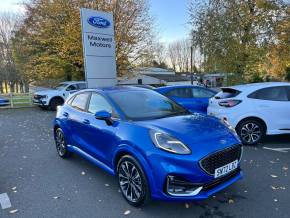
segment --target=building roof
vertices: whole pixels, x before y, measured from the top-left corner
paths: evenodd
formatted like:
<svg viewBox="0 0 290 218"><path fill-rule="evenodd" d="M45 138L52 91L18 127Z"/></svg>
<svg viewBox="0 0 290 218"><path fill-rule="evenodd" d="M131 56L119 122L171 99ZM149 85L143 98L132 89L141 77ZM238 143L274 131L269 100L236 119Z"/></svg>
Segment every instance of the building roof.
<svg viewBox="0 0 290 218"><path fill-rule="evenodd" d="M176 74L172 75L162 75L158 74L160 75L156 74L158 75L149 75L152 77L156 78L160 80L163 80L167 82L175 82L186 81L190 81L190 77L189 79L188 77Z"/></svg>
<svg viewBox="0 0 290 218"><path fill-rule="evenodd" d="M173 70L161 68L153 67L140 67L142 68L137 68L133 69L133 72L141 74L152 75L152 74L156 75L154 74L170 75L174 75L176 73Z"/></svg>

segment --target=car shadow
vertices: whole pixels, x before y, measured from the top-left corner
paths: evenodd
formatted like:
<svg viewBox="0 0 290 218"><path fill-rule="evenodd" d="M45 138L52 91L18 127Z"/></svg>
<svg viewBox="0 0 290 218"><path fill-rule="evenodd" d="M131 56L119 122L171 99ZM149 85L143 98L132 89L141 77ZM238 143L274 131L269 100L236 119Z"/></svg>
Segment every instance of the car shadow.
<svg viewBox="0 0 290 218"><path fill-rule="evenodd" d="M289 146L290 144L290 134L286 134L284 135L266 136L262 144L268 144L266 145L273 144L285 144L285 146Z"/></svg>

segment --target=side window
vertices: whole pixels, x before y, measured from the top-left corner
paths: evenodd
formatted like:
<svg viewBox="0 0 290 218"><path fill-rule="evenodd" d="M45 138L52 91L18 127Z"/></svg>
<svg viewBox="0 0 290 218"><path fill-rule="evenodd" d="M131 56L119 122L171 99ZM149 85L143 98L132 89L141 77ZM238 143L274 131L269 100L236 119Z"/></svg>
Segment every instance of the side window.
<svg viewBox="0 0 290 218"><path fill-rule="evenodd" d="M67 87L66 90L66 91L70 91L77 90L78 89L76 85L71 85Z"/></svg>
<svg viewBox="0 0 290 218"><path fill-rule="evenodd" d="M282 86L280 87L275 87L265 88L258 90L254 92L248 96L249 98L265 100L278 101L287 101L288 99L287 93L286 91L286 87L282 87Z"/></svg>
<svg viewBox="0 0 290 218"><path fill-rule="evenodd" d="M84 111L85 111L88 98L89 94L89 92L83 92L85 93L81 93L75 96L71 103L71 106L79 110Z"/></svg>
<svg viewBox="0 0 290 218"><path fill-rule="evenodd" d="M79 90L84 89L86 88L86 84L84 83L80 83L78 84L77 85Z"/></svg>
<svg viewBox="0 0 290 218"><path fill-rule="evenodd" d="M288 101L290 101L290 86L288 86L287 89Z"/></svg>
<svg viewBox="0 0 290 218"><path fill-rule="evenodd" d="M177 89L173 89L167 92L166 95L168 97L172 97L187 98L192 98L192 92L191 88L175 88Z"/></svg>
<svg viewBox="0 0 290 218"><path fill-rule="evenodd" d="M96 93L92 93L88 109L88 112L95 114L96 112L104 110L108 112L112 113L112 108L111 106L106 99L102 96Z"/></svg>
<svg viewBox="0 0 290 218"><path fill-rule="evenodd" d="M210 98L214 96L214 93L206 89L200 88L194 88L192 89L193 95L193 97L196 98Z"/></svg>
<svg viewBox="0 0 290 218"><path fill-rule="evenodd" d="M74 100L75 96L74 96L70 98L69 98L67 102L67 104L72 105L72 101Z"/></svg>

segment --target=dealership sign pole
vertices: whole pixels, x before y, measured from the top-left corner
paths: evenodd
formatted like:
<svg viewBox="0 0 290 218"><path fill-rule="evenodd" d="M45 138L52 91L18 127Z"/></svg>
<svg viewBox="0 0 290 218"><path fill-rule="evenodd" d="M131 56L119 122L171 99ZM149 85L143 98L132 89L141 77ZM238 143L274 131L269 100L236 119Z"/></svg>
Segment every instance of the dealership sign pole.
<svg viewBox="0 0 290 218"><path fill-rule="evenodd" d="M82 36L85 78L86 79L88 88L94 88L99 87L112 86L116 85L116 69L115 52L114 29L113 17L112 13L105 12L82 8L80 11L81 15Z"/></svg>

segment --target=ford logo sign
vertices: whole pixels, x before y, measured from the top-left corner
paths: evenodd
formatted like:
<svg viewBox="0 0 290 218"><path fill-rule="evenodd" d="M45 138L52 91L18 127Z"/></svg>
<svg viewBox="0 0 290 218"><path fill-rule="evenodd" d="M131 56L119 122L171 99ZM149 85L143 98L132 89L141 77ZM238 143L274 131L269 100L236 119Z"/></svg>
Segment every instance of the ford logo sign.
<svg viewBox="0 0 290 218"><path fill-rule="evenodd" d="M88 23L93 26L99 28L108 28L110 26L110 22L107 20L101 17L92 17L88 18Z"/></svg>

